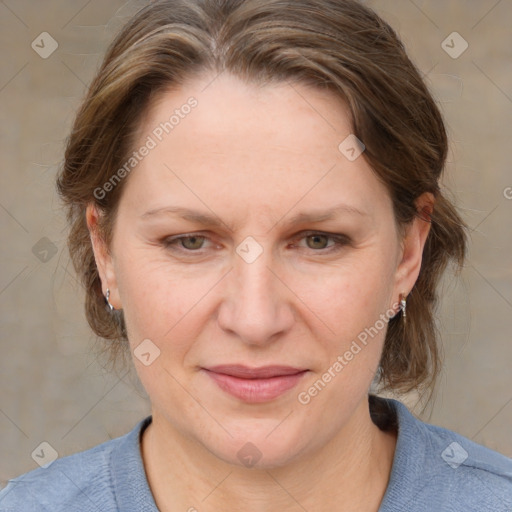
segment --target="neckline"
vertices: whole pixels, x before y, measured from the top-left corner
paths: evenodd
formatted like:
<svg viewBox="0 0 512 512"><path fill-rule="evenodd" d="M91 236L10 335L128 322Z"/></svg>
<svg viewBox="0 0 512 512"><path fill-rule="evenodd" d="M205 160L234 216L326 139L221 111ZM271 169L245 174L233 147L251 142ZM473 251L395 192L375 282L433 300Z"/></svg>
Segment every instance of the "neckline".
<svg viewBox="0 0 512 512"><path fill-rule="evenodd" d="M389 481L378 512L387 512L396 509L396 500L403 493L403 489L414 482L417 472L410 468L410 457L416 457L410 452L412 447L422 443L424 439L418 439L419 430L414 428L415 419L403 403L393 399L380 397L374 395L369 395L369 404L372 420L381 430L388 431L396 428L397 438ZM142 509L148 512L159 512L149 485L142 458L142 435L152 421L151 415L140 421L124 438L111 453L112 480L118 509L124 512L134 512ZM416 460L416 467L421 467L421 461Z"/></svg>

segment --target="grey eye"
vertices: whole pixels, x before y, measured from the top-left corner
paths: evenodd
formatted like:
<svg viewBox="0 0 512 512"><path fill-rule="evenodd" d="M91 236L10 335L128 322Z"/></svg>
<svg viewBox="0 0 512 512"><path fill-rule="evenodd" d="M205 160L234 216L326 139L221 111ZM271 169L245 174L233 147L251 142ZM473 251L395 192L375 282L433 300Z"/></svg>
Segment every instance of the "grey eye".
<svg viewBox="0 0 512 512"><path fill-rule="evenodd" d="M314 249L323 249L327 247L328 240L330 237L326 235L320 234L313 234L315 235L310 235L306 237L306 240L311 241L312 241L312 245L308 243L308 247Z"/></svg>
<svg viewBox="0 0 512 512"><path fill-rule="evenodd" d="M191 250L195 250L200 249L205 238L204 236L187 236L189 237L184 237L179 239L181 243L182 246L186 249ZM189 241L192 243L187 243Z"/></svg>

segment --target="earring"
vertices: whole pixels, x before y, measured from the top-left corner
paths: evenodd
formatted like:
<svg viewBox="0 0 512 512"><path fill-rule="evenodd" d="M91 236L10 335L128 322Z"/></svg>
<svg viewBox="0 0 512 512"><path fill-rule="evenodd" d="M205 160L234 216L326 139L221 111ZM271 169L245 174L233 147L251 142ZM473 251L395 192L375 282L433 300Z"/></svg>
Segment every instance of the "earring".
<svg viewBox="0 0 512 512"><path fill-rule="evenodd" d="M402 316L404 320L404 325L406 322L406 297L408 297L404 294L400 294L400 305L402 312Z"/></svg>
<svg viewBox="0 0 512 512"><path fill-rule="evenodd" d="M114 311L115 308L112 305L109 300L110 295L110 291L107 287L106 296L106 301L108 305L110 311Z"/></svg>

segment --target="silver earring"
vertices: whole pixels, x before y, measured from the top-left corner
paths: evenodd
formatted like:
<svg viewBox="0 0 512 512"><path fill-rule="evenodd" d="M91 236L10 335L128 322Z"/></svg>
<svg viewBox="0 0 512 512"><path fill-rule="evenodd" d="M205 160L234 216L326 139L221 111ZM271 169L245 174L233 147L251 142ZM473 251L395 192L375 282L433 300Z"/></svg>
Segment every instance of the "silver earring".
<svg viewBox="0 0 512 512"><path fill-rule="evenodd" d="M404 294L400 294L400 304L402 312L402 316L404 320L404 323L406 323L406 295Z"/></svg>
<svg viewBox="0 0 512 512"><path fill-rule="evenodd" d="M107 287L106 294L106 301L108 305L110 311L114 311L115 308L112 305L109 300L110 295L110 291Z"/></svg>

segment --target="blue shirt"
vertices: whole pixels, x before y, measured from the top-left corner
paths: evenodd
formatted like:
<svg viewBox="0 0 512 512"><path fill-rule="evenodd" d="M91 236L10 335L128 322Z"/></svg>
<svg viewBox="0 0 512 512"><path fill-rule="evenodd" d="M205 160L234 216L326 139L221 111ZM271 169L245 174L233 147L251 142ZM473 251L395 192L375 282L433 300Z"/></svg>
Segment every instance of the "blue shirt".
<svg viewBox="0 0 512 512"><path fill-rule="evenodd" d="M377 398L389 410L398 429L398 437L390 479L379 512L425 512L429 511L470 512L512 512L512 459L475 443L452 431L425 423L414 417L403 404L395 400ZM106 442L88 450L58 459L45 468L39 468L12 479L0 493L0 512L35 512L101 512L158 512L145 473L140 450L141 432L152 422L151 415L138 423L132 431L123 436Z"/></svg>

